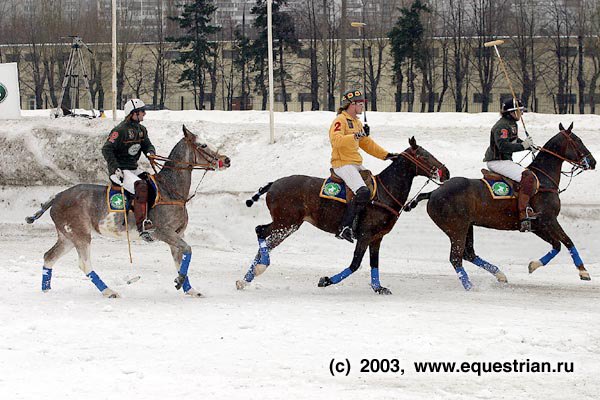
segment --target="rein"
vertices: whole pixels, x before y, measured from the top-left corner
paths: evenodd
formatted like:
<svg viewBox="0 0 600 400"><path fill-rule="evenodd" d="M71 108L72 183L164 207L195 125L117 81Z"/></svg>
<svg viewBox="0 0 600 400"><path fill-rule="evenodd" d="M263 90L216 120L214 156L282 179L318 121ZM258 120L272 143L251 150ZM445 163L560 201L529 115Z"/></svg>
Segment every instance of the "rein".
<svg viewBox="0 0 600 400"><path fill-rule="evenodd" d="M567 190L571 183L573 178L574 177L580 174L584 171L585 167L581 162L574 161L563 156L542 146L537 148L538 151L547 153L563 161L565 161L572 165L572 168L570 172L565 172L561 171L562 175L570 177L569 182L565 188L561 190L558 182L547 173L538 167L530 166L528 168L539 172L545 176L551 181L555 188L540 188L539 191L551 192L559 194ZM580 160L585 160L590 154L585 154L578 149L574 141L566 131L562 130L560 132L567 141L565 144L565 152L567 146L572 146L577 154L582 156ZM578 169L579 171L575 173Z"/></svg>
<svg viewBox="0 0 600 400"><path fill-rule="evenodd" d="M194 158L192 162L174 160L167 157L156 155L149 155L147 156L155 173L156 181L160 180L162 185L166 186L169 190L181 199L157 204L172 205L180 205L184 206L188 202L195 196L198 188L208 171L214 171L220 169L222 162L219 158L218 152L216 156L204 150L207 145L198 145L186 136L185 138L186 144L193 150ZM186 171L201 170L205 171L192 196L187 198L172 186L170 183L163 180L159 173L163 168L172 169L177 171L188 170ZM197 162L198 155L208 162L202 163ZM174 166L165 164L170 161Z"/></svg>
<svg viewBox="0 0 600 400"><path fill-rule="evenodd" d="M390 206L380 201L372 201L372 204L387 210L398 218L404 210L405 203L400 202L389 190L381 180L382 179L378 175L373 177L377 180L378 186L382 188L388 197L390 197L395 204L400 207L400 211L397 211ZM428 165L421 161L415 156L405 151L398 156L402 156L413 163L416 167L421 169L426 172L431 173L428 179L422 187L408 203L412 202L422 191L428 183L432 181L437 184L441 185L432 179L434 169L435 170L440 170L434 166L428 169ZM379 195L377 195L377 199L379 199Z"/></svg>

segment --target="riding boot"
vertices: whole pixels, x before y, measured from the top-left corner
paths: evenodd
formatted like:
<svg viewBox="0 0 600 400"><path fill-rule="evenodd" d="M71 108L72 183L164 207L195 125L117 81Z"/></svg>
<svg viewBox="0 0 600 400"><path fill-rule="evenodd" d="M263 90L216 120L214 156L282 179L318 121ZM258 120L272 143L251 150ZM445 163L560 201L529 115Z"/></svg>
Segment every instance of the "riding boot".
<svg viewBox="0 0 600 400"><path fill-rule="evenodd" d="M526 232L531 231L531 221L537 218L540 213L535 212L529 204L529 200L535 193L535 176L532 171L527 170L522 173L521 184L518 197L518 205L520 225L520 232Z"/></svg>
<svg viewBox="0 0 600 400"><path fill-rule="evenodd" d="M135 182L134 186L135 192L135 199L134 213L136 221L136 225L141 238L147 241L153 241L151 234L154 230L152 221L147 218L148 187L147 182L141 180Z"/></svg>
<svg viewBox="0 0 600 400"><path fill-rule="evenodd" d="M336 236L337 238L346 240L353 243L354 234L352 228L355 217L360 214L362 210L366 207L370 197L370 192L368 188L363 186L357 190L356 194L350 201L346 208L345 212L342 218L341 225Z"/></svg>

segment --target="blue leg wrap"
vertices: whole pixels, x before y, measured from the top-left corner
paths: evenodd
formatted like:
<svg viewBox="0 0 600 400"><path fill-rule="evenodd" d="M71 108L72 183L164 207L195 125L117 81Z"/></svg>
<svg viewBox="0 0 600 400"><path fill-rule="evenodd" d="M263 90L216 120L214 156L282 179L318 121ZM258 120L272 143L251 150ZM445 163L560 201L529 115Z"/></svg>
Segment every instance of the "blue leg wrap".
<svg viewBox="0 0 600 400"><path fill-rule="evenodd" d="M260 256L257 255L253 261L246 274L244 277L244 280L249 283L255 278L255 269L256 265L258 265L260 260Z"/></svg>
<svg viewBox="0 0 600 400"><path fill-rule="evenodd" d="M96 271L92 271L87 275L98 289L101 293L105 288L106 290L107 286L95 272Z"/></svg>
<svg viewBox="0 0 600 400"><path fill-rule="evenodd" d="M340 282L346 278L353 273L351 269L348 267L339 273L331 277L330 279L333 284L336 284Z"/></svg>
<svg viewBox="0 0 600 400"><path fill-rule="evenodd" d="M258 240L259 244L259 249L260 259L259 264L265 265L266 266L270 265L270 260L269 251L266 240L264 239L260 239Z"/></svg>
<svg viewBox="0 0 600 400"><path fill-rule="evenodd" d="M577 250L575 246L573 246L573 247L569 249L571 256L576 267L582 266L583 264L583 262L579 255Z"/></svg>
<svg viewBox="0 0 600 400"><path fill-rule="evenodd" d="M381 288L381 286L379 276L379 269L377 268L371 268L371 285L373 289L377 289Z"/></svg>
<svg viewBox="0 0 600 400"><path fill-rule="evenodd" d="M473 286L469 279L468 275L462 266L457 268L455 268L455 270L459 278L459 279L463 286L465 290L470 290Z"/></svg>
<svg viewBox="0 0 600 400"><path fill-rule="evenodd" d="M484 260L477 256L472 262L474 264L481 268L482 268L492 274L496 274L500 271L498 267Z"/></svg>
<svg viewBox="0 0 600 400"><path fill-rule="evenodd" d="M545 255L539 260L544 266L548 264L559 252L560 250L553 248L552 250Z"/></svg>
<svg viewBox="0 0 600 400"><path fill-rule="evenodd" d="M187 293L192 287L189 281L189 277L188 279L187 275L182 286L184 293Z"/></svg>
<svg viewBox="0 0 600 400"><path fill-rule="evenodd" d="M43 269L42 280L42 291L46 291L51 289L52 269L50 268L46 268L44 265Z"/></svg>
<svg viewBox="0 0 600 400"><path fill-rule="evenodd" d="M186 276L188 272L188 270L191 260L191 253L183 253L182 260L180 265L179 274Z"/></svg>

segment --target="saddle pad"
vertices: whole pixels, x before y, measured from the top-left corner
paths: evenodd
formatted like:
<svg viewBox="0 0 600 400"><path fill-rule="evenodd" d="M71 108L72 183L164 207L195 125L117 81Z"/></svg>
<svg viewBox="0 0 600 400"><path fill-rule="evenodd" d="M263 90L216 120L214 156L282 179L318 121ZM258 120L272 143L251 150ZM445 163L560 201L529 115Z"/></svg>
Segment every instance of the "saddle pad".
<svg viewBox="0 0 600 400"><path fill-rule="evenodd" d="M127 210L131 210L131 204L130 200L126 194L124 201L120 188L115 187L111 186L107 186L106 190L106 194L107 208L110 212L124 212L124 206L126 203Z"/></svg>
<svg viewBox="0 0 600 400"><path fill-rule="evenodd" d="M513 186L506 180L486 177L481 179L486 185L493 199L512 199L517 198Z"/></svg>
<svg viewBox="0 0 600 400"><path fill-rule="evenodd" d="M337 201L344 203L347 203L348 197L352 192L347 188L345 183L334 182L331 177L327 177L329 178L324 179L321 190L319 194L321 198L329 199ZM375 197L377 189L377 182L372 175L371 180L372 184L371 199Z"/></svg>
<svg viewBox="0 0 600 400"><path fill-rule="evenodd" d="M347 202L346 197L346 187L345 183L339 183L335 182L329 177L324 180L320 193L320 197L333 200L339 201L345 203Z"/></svg>

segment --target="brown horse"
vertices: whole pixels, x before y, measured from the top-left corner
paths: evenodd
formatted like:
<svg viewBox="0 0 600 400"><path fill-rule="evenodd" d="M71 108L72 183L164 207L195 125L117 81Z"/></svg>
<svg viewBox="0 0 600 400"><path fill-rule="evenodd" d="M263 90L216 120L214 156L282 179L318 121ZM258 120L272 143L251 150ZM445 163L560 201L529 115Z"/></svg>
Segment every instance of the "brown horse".
<svg viewBox="0 0 600 400"><path fill-rule="evenodd" d="M448 180L449 170L427 151L418 145L414 137L409 140L410 147L393 160L391 164L375 177L377 182L377 196L355 222L357 243L350 266L332 277L322 277L317 286L323 287L338 283L357 270L367 249L370 249L371 287L378 294L391 294L390 290L381 286L379 279L379 251L382 238L391 231L409 194L414 177L418 175L433 179ZM319 195L323 182L323 178L295 175L282 178L263 187L246 203L249 207L262 195L267 193L266 201L272 218L271 224L257 226L256 231L259 244L259 250L244 278L236 282L237 289L242 289L257 276L263 273L270 264L269 252L280 244L306 221L318 228L329 233L337 233L346 205L342 203L322 198Z"/></svg>
<svg viewBox="0 0 600 400"><path fill-rule="evenodd" d="M466 272L462 266L463 259L473 263L496 276L499 281L506 282L506 278L499 268L477 256L474 249L473 225L500 230L519 230L519 216L516 199L493 200L483 180L454 177L433 192L420 194L416 200L407 206L407 210L416 206L419 201L428 198L427 212L438 227L444 231L451 241L450 260L465 290L471 289L472 285ZM538 260L529 263L529 273L546 264L561 250L561 243L567 247L579 272L580 280L590 280L590 275L586 270L576 248L557 220L560 209L559 188L562 164L565 160L573 166L572 174L576 169L584 170L595 169L596 161L579 137L572 132L573 123L567 130L560 124L560 132L553 137L543 146L533 162L527 167L537 175L540 183L540 190L531 200L531 205L540 214L532 225L535 234L552 245L552 250Z"/></svg>
<svg viewBox="0 0 600 400"><path fill-rule="evenodd" d="M168 158L157 156L150 160L156 165L156 160L165 161L163 169L154 176L161 196L161 201L148 211L148 217L154 222L156 229L152 237L169 244L178 275L175 281L177 289L183 287L185 294L197 297L202 296L191 285L187 276L187 272L191 258L191 247L182 239L189 220L186 205L188 201L193 169L214 170L227 168L231 165L229 158L221 155L211 146L198 142L197 137L183 126L184 137L174 146ZM79 184L55 195L42 205L40 210L26 220L29 224L41 217L44 212L51 208L50 214L55 225L58 237L56 244L44 254L42 290L47 291L51 289L52 268L59 258L75 247L79 257L79 267L92 281L104 296L112 298L119 297L118 293L108 287L93 269L90 260L90 246L92 232L122 238L126 236L124 212L109 212L106 197L107 187L102 185ZM128 214L128 225L130 233L138 235L133 215Z"/></svg>

